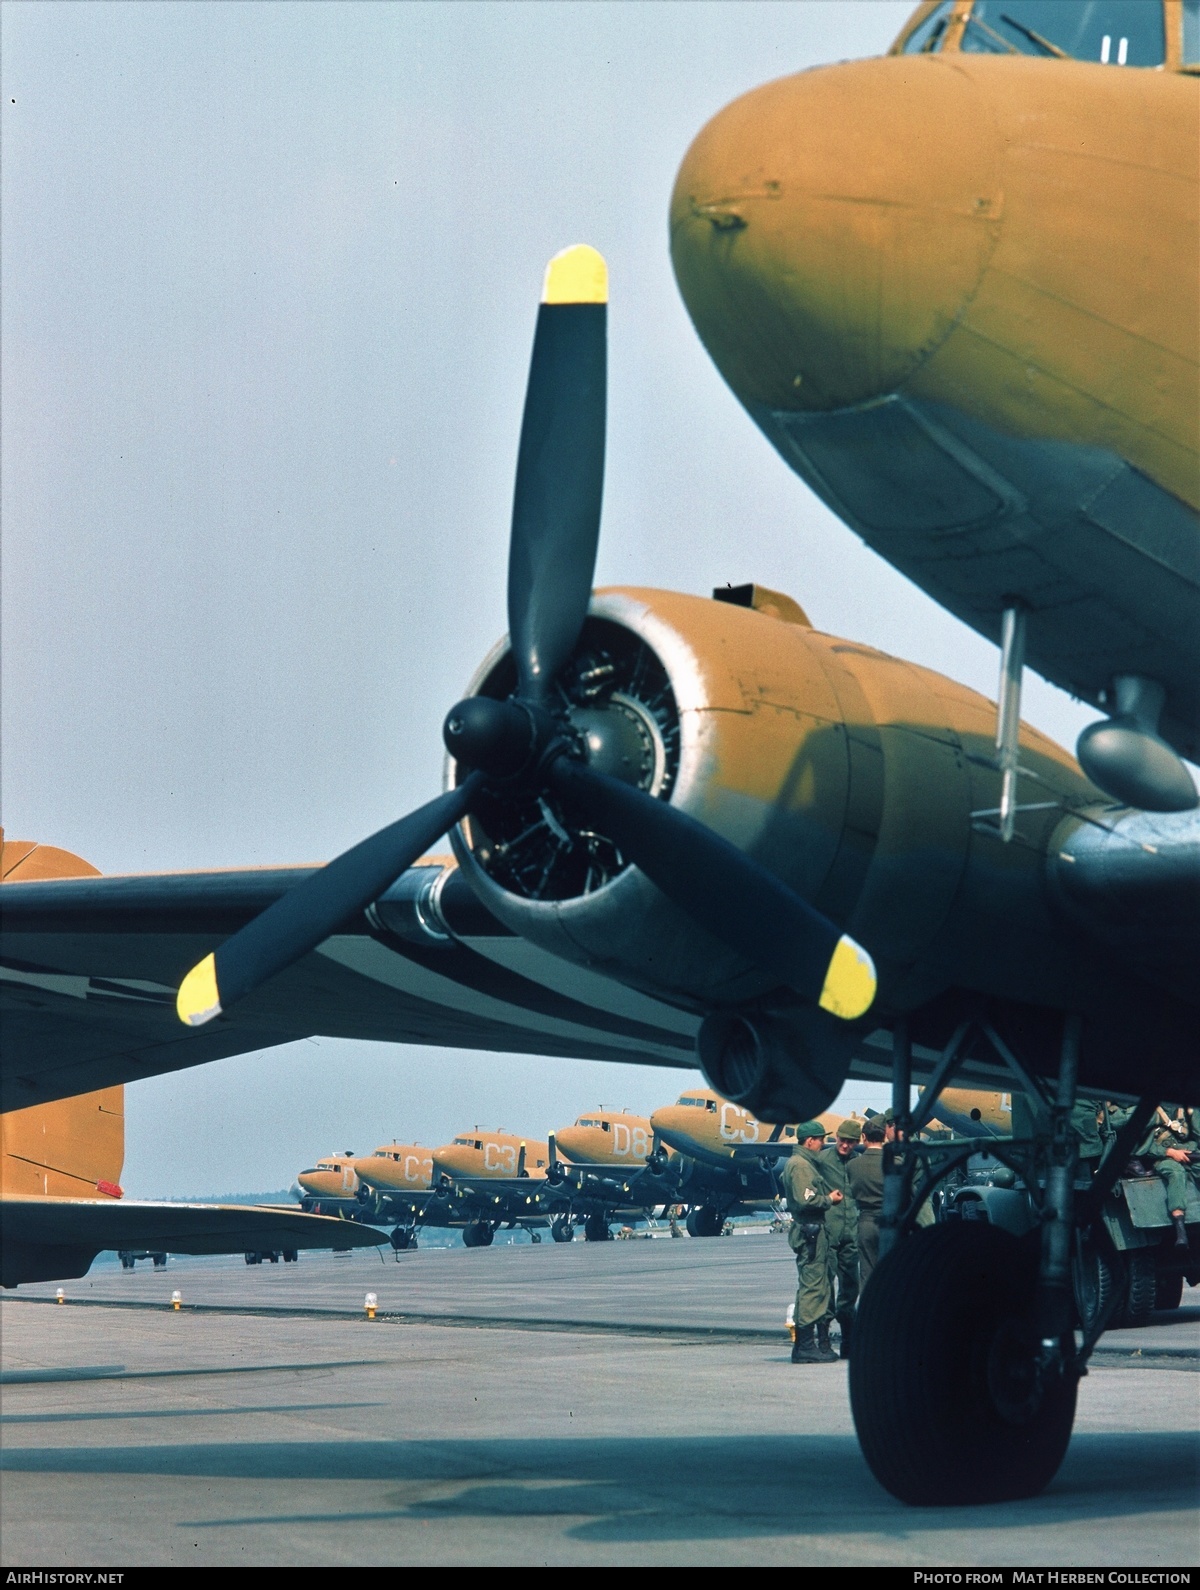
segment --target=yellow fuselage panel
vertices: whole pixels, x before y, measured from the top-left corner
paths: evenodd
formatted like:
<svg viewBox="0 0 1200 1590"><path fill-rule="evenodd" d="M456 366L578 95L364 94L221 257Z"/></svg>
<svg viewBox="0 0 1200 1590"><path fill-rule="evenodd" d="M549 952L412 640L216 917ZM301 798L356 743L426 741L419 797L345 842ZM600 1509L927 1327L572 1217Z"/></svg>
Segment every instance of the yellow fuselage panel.
<svg viewBox="0 0 1200 1590"><path fill-rule="evenodd" d="M653 1130L650 1119L622 1112L595 1111L579 1119L573 1126L563 1129L555 1135L558 1152L565 1158L575 1163L621 1167L644 1163L652 1151Z"/></svg>
<svg viewBox="0 0 1200 1590"><path fill-rule="evenodd" d="M671 1133L682 1152L688 1151L677 1139L684 1138L697 1149L709 1153L731 1155L734 1149L768 1141L776 1128L757 1119L750 1111L723 1098L711 1090L697 1089L682 1095L676 1104L658 1109L651 1116L652 1128Z"/></svg>
<svg viewBox="0 0 1200 1590"><path fill-rule="evenodd" d="M123 1086L116 1086L0 1115L0 1195L94 1196L98 1185L119 1186L124 1156ZM0 829L0 879L10 883L99 875L97 869L81 858L60 848L29 841L5 840Z"/></svg>
<svg viewBox="0 0 1200 1590"><path fill-rule="evenodd" d="M433 1149L434 1176L502 1179L515 1177L522 1172L532 1179L544 1179L549 1159L549 1143L505 1133L475 1131L461 1134L454 1142ZM522 1146L525 1151L523 1164L521 1157Z"/></svg>
<svg viewBox="0 0 1200 1590"><path fill-rule="evenodd" d="M371 1187L382 1190L418 1190L430 1187L433 1175L433 1151L423 1145L393 1143L377 1148L373 1154L354 1160L354 1168L359 1181Z"/></svg>
<svg viewBox="0 0 1200 1590"><path fill-rule="evenodd" d="M117 1086L0 1115L0 1195L95 1196L98 1184L119 1185L124 1154L123 1086Z"/></svg>
<svg viewBox="0 0 1200 1590"><path fill-rule="evenodd" d="M680 169L671 206L672 252L681 290L700 335L724 376L743 401L796 412L845 408L897 391L957 409L1004 433L1107 448L1192 506L1199 502L1200 236L1196 163L1200 80L1187 74L1106 68L1085 62L954 54L861 61L810 71L765 85L731 104L700 132Z"/></svg>

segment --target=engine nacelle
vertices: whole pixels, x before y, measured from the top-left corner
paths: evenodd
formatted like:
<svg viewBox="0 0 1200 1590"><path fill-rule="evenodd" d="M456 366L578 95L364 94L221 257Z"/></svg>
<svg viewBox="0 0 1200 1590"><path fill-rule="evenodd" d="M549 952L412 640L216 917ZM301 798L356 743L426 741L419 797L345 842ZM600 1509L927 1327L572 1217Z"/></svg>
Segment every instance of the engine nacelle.
<svg viewBox="0 0 1200 1590"><path fill-rule="evenodd" d="M1039 859L1029 844L1005 846L977 832L979 812L998 805L999 777L992 764L996 708L973 692L929 671L813 630L795 604L778 598L764 610L664 591L615 589L597 593L573 660L558 678L562 700L593 765L668 799L751 855L869 949L881 974L877 1014L928 998L960 976L953 955L931 953L954 934L953 913L967 894L975 917L1010 921L1013 902L1029 910L1034 940L1045 917ZM600 834L578 831L545 795L527 803L483 801L452 839L465 878L504 925L549 951L699 1011L738 1008L758 1078L744 1095L760 1116L789 1043L825 1052L839 1023L822 1021L801 1035L787 1003L762 975L674 906ZM1026 728L1021 761L1064 798L1084 799L1091 790L1065 751ZM470 686L470 692L506 698L516 677L506 641L495 648ZM732 1052L709 1076L727 1096L738 1097ZM1042 947L1030 943L1031 997L1036 997ZM1037 813L1028 825L1038 839L1053 826L1054 815ZM814 1082L831 1074L823 1059L813 1059ZM971 878L973 850L984 857Z"/></svg>
<svg viewBox="0 0 1200 1590"><path fill-rule="evenodd" d="M706 1079L718 1093L768 1122L791 1122L810 1118L826 1108L842 1086L858 1036L853 1028L810 1005L781 1003L775 1008L720 1008L705 1018L697 1038L697 1055Z"/></svg>

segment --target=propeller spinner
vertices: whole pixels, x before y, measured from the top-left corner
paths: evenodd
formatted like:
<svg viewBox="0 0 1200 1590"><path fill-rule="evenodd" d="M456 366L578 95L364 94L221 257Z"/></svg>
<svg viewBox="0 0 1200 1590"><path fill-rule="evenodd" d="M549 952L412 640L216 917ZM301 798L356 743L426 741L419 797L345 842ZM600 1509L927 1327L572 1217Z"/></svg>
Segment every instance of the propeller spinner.
<svg viewBox="0 0 1200 1590"><path fill-rule="evenodd" d="M457 786L357 845L293 888L189 971L178 992L179 1019L195 1027L212 1019L310 951L367 907L469 812L483 790L494 803L553 793L564 807L606 837L670 899L717 938L803 996L840 1018L854 1019L868 1010L877 988L869 954L786 885L723 838L658 796L604 770L617 764L595 737L583 734L552 704L549 687L572 655L587 617L599 534L605 440L607 268L600 253L579 244L556 255L547 268L535 334L518 457L508 569L508 620L517 681L507 701L475 696L453 706L442 729L447 749L467 775Z"/></svg>

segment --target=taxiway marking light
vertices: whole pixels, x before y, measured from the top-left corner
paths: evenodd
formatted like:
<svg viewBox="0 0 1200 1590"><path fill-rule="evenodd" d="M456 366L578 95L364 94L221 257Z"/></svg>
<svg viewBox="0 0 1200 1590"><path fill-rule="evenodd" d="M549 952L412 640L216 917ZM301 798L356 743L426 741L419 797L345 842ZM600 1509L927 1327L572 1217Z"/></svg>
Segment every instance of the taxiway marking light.
<svg viewBox="0 0 1200 1590"><path fill-rule="evenodd" d="M364 1301L364 1306L368 1320L374 1320L376 1316L377 1304L377 1294L370 1292L366 1294Z"/></svg>
<svg viewBox="0 0 1200 1590"><path fill-rule="evenodd" d="M60 1287L56 1290L56 1304L64 1304L66 1300L64 1289Z"/></svg>
<svg viewBox="0 0 1200 1590"><path fill-rule="evenodd" d="M177 1289L172 1292L171 1299L173 1310L178 1311L181 1309L182 1301L181 1291Z"/></svg>

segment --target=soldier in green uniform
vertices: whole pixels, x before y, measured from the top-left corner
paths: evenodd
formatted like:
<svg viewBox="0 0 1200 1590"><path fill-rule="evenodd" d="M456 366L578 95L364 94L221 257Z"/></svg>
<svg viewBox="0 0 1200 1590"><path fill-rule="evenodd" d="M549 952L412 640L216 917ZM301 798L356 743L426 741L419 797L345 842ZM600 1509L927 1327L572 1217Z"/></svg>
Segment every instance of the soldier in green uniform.
<svg viewBox="0 0 1200 1590"><path fill-rule="evenodd" d="M822 1150L819 1156L825 1181L842 1194L842 1200L827 1212L825 1219L830 1271L830 1300L826 1316L817 1326L818 1345L822 1351L830 1351L829 1326L835 1318L841 1330L840 1358L849 1359L852 1329L859 1288L858 1211L852 1194L849 1171L861 1138L862 1129L858 1120L846 1119L837 1126L834 1143Z"/></svg>
<svg viewBox="0 0 1200 1590"><path fill-rule="evenodd" d="M1161 1105L1150 1123L1147 1134L1137 1152L1137 1157L1149 1163L1165 1184L1169 1213L1176 1232L1175 1247L1188 1247L1185 1219L1188 1182L1200 1187L1200 1112L1194 1109L1178 1110L1173 1114Z"/></svg>
<svg viewBox="0 0 1200 1590"><path fill-rule="evenodd" d="M816 1327L827 1319L831 1298L828 1247L825 1225L827 1213L841 1202L844 1195L827 1181L820 1156L826 1139L822 1123L812 1119L797 1126L797 1145L781 1169L781 1179L792 1221L788 1241L796 1257L798 1280L795 1313L796 1336L791 1355L792 1363L816 1363L837 1361L832 1351L823 1351L814 1339Z"/></svg>
<svg viewBox="0 0 1200 1590"><path fill-rule="evenodd" d="M1101 1134L1100 1117L1102 1107L1093 1099L1080 1098L1071 1111L1070 1127L1078 1140L1078 1154L1080 1160L1093 1175L1105 1148Z"/></svg>
<svg viewBox="0 0 1200 1590"><path fill-rule="evenodd" d="M879 1242L879 1223L883 1199L883 1146L885 1138L885 1123L881 1115L867 1120L862 1130L863 1152L850 1158L848 1169L850 1191L858 1210L858 1230L859 1286L861 1291L878 1260Z"/></svg>

